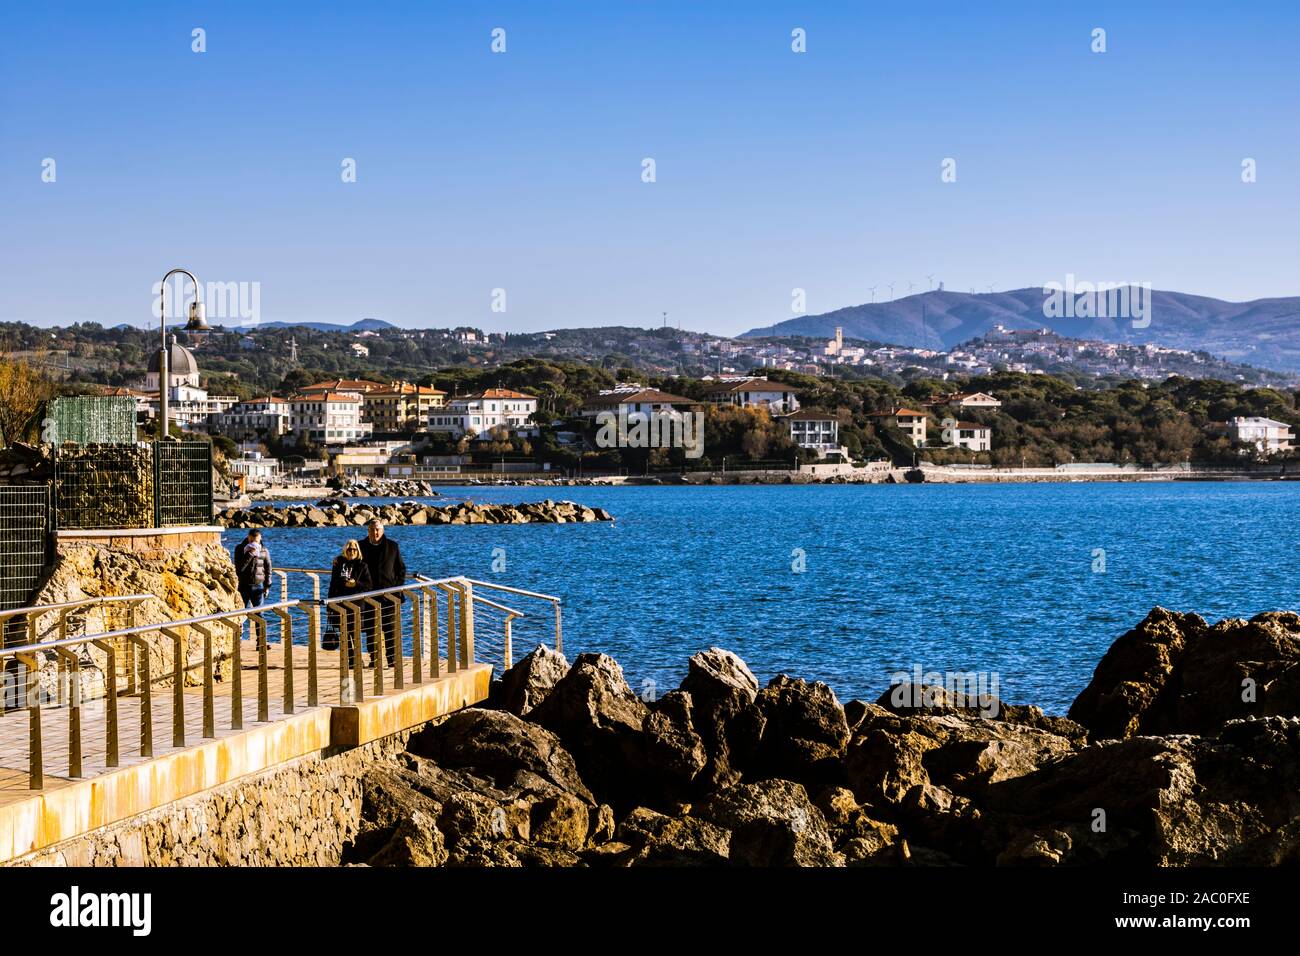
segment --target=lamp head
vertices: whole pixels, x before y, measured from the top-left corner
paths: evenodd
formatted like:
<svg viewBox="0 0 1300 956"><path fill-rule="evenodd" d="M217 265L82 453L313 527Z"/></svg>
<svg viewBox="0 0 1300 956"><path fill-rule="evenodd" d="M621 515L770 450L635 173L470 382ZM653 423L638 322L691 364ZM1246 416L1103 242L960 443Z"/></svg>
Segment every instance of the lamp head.
<svg viewBox="0 0 1300 956"><path fill-rule="evenodd" d="M204 303L197 299L190 304L189 311L189 318L185 328L188 331L204 332L210 330L206 320Z"/></svg>

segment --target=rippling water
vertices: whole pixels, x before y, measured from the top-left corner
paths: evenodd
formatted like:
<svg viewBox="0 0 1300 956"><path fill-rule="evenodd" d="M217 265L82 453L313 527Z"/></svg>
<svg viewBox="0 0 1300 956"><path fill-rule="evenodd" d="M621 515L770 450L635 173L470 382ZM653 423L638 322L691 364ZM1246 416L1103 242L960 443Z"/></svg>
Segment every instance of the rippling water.
<svg viewBox="0 0 1300 956"><path fill-rule="evenodd" d="M692 652L716 644L738 652L764 682L780 672L828 682L842 699L879 697L897 670L997 672L1002 699L1062 713L1088 680L1104 649L1156 605L1197 612L1211 620L1297 606L1296 579L1300 483L1244 483L562 488L446 488L444 497L513 503L554 497L607 508L618 520L611 524L399 527L390 528L411 569L439 576L462 574L562 596L566 654L598 649L619 659L634 689L653 680L661 693L679 683ZM278 564L327 564L360 529L267 529L265 538ZM522 651L550 632L551 617L541 613L515 624L515 646ZM504 548L505 571L493 573L495 548ZM1105 573L1095 573L1096 549L1104 551ZM244 532L227 532L231 547ZM792 571L801 552L805 571Z"/></svg>

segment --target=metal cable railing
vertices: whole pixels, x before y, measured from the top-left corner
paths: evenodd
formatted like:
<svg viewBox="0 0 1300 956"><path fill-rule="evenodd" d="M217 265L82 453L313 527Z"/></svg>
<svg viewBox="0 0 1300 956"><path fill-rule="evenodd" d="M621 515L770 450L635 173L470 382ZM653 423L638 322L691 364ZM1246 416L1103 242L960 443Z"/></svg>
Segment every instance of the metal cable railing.
<svg viewBox="0 0 1300 956"><path fill-rule="evenodd" d="M29 710L28 768L30 788L43 788L47 758L46 713L56 711L59 732L66 726L67 777L82 777L86 770L87 722L96 738L102 725L104 750L91 762L106 769L121 766L123 733L138 732L138 756L155 756L154 719L170 710L173 748L184 748L194 737L215 738L217 731L216 699L229 697L228 726L233 732L244 729L244 668L255 669L258 723L321 705L322 694L333 696L332 679L337 672L337 704L350 705L486 664L504 669L513 665L512 624L526 614L478 592L488 590L548 602L555 608L555 644L561 648L560 598L462 577L435 579L419 575L401 586L322 598L321 569L280 568L281 600L259 606L155 623L137 623L136 610L141 602L161 599L149 594L118 595L0 611L0 628L11 640L0 651L0 669L17 706ZM114 627L109 617L95 633L70 634L70 622L76 615L120 606L126 610L126 627ZM273 631L281 648L282 690L272 699L270 670ZM118 710L120 697L137 697L138 705L125 722ZM249 630L256 662L244 662L244 630ZM367 680L362 658L363 634L367 639L371 674ZM194 644L201 642L201 671L190 664ZM55 691L49 689L49 655L55 656ZM104 682L87 693L83 675ZM192 716L201 711L201 722L186 723L187 700ZM185 689L201 684L201 703ZM50 759L62 761L61 743ZM56 624L42 629L42 623L52 615ZM41 640L57 628L57 638Z"/></svg>

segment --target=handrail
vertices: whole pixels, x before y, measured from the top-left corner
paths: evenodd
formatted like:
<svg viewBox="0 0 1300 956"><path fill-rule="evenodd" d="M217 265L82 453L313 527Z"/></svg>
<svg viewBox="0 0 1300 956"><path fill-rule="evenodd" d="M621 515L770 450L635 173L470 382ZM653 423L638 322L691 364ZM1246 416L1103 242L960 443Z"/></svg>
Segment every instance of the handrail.
<svg viewBox="0 0 1300 956"><path fill-rule="evenodd" d="M79 599L78 600L45 605L36 605L0 610L0 621L15 617L30 615L40 616L58 611L71 611L90 606L117 603L127 603L134 604L149 599L162 600L155 595L149 594L131 594L129 595L109 595Z"/></svg>
<svg viewBox="0 0 1300 956"><path fill-rule="evenodd" d="M476 587L484 587L521 596L549 602L553 606L555 618L555 650L563 654L562 612L560 597L513 587L496 583L466 578L469 584ZM507 647L507 659L511 656Z"/></svg>

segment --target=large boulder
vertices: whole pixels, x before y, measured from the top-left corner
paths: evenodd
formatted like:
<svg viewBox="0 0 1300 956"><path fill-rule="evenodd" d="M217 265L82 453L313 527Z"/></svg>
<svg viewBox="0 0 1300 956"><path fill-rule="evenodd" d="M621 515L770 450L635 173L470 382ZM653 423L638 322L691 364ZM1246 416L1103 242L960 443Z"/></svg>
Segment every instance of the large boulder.
<svg viewBox="0 0 1300 956"><path fill-rule="evenodd" d="M1300 716L1300 615L1290 611L1260 614L1248 621L1230 618L1210 627L1201 617L1154 608L1138 626L1117 639L1102 658L1090 683L1072 704L1068 716L1087 727L1095 737L1114 738L1155 734L1212 733L1232 719L1260 716Z"/></svg>
<svg viewBox="0 0 1300 956"><path fill-rule="evenodd" d="M681 690L670 692L653 703L643 725L645 771L650 781L658 785L656 795L664 802L689 798L695 779L708 763L708 754L701 738L694 728L692 697Z"/></svg>
<svg viewBox="0 0 1300 956"><path fill-rule="evenodd" d="M764 720L762 713L755 706L760 684L745 663L732 652L715 647L691 656L681 690L690 694L694 727L701 739L709 758L700 781L713 789L733 786L741 777L742 768L751 761L761 738Z"/></svg>
<svg viewBox="0 0 1300 956"><path fill-rule="evenodd" d="M644 752L643 725L649 713L647 706L629 687L617 662L606 655L586 653L578 656L570 669L543 701L528 714L528 720L555 733L572 754L583 779L603 801L624 807L634 805L644 772Z"/></svg>
<svg viewBox="0 0 1300 956"><path fill-rule="evenodd" d="M834 866L843 864L843 858L835 852L830 832L823 814L812 802L803 786L787 780L769 779L722 790L691 811L692 815L731 831L729 859L732 864L750 866Z"/></svg>
<svg viewBox="0 0 1300 956"><path fill-rule="evenodd" d="M639 807L630 812L616 830L615 840L632 848L633 852L626 854L625 865L674 866L709 866L724 865L728 862L730 850L730 834L726 829L704 820L692 817L672 817L644 807Z"/></svg>
<svg viewBox="0 0 1300 956"><path fill-rule="evenodd" d="M758 762L760 772L768 775L803 781L838 782L842 777L841 759L850 738L848 723L843 709L830 687L820 682L810 682L778 674L757 697L756 706L764 719Z"/></svg>
<svg viewBox="0 0 1300 956"><path fill-rule="evenodd" d="M539 643L536 648L503 673L502 678L493 684L490 705L521 717L525 716L544 699L569 670L569 663L562 653L551 649Z"/></svg>
<svg viewBox="0 0 1300 956"><path fill-rule="evenodd" d="M1033 773L990 786L985 802L989 817L985 837L988 862L1037 865L1106 863L1144 866L1269 865L1300 862L1300 719L1274 717L1228 723L1216 737L1138 737L1091 746Z"/></svg>
<svg viewBox="0 0 1300 956"><path fill-rule="evenodd" d="M469 770L489 780L503 792L515 795L553 796L557 792L571 794L591 806L596 802L580 776L573 757L565 749L555 734L506 712L469 708L452 714L443 722L425 727L410 738L407 749L410 753L433 761L443 768Z"/></svg>

